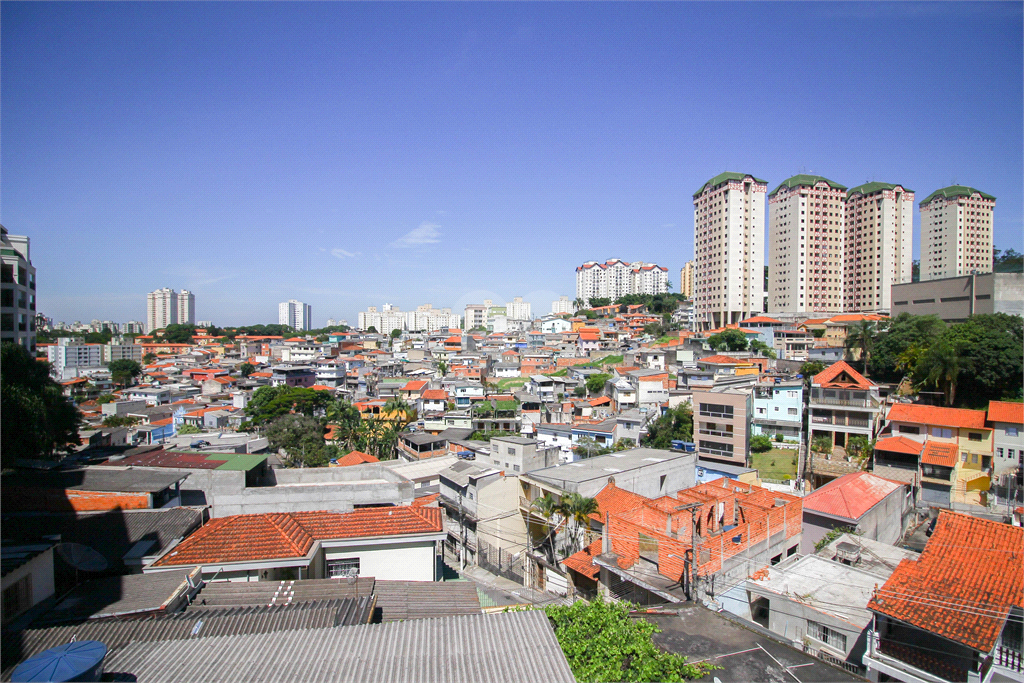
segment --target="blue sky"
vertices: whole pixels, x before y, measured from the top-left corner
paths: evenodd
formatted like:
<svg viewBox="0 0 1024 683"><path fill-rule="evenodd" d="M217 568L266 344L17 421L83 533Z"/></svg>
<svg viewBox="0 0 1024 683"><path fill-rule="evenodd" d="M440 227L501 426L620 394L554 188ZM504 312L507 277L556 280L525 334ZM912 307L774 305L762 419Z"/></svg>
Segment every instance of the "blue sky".
<svg viewBox="0 0 1024 683"><path fill-rule="evenodd" d="M468 302L526 296L542 314L559 294L574 296L575 267L587 260L646 260L667 266L678 288L678 270L692 255L692 192L724 169L752 173L775 185L798 172L813 172L850 186L871 180L901 183L924 196L956 181L996 195L995 243L1022 250L1022 120L1022 3L400 3L3 3L0 7L0 220L13 233L31 236L41 311L57 320L144 319L146 292L164 286L195 291L198 317L224 325L276 322L277 302L295 297L312 305L316 326L389 301L407 310L421 303L461 308Z"/></svg>

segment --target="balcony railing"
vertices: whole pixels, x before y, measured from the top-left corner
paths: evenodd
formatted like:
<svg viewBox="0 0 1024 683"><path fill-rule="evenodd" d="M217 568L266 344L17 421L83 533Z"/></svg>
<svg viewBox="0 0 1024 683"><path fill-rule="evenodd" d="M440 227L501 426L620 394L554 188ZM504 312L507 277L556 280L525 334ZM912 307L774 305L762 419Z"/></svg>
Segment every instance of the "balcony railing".
<svg viewBox="0 0 1024 683"><path fill-rule="evenodd" d="M721 437L731 438L736 435L732 432L727 432L714 430L700 429L699 433L703 435L717 436Z"/></svg>
<svg viewBox="0 0 1024 683"><path fill-rule="evenodd" d="M950 657L946 657L909 645L880 637L876 631L868 631L869 656L873 657L881 655L897 665L908 668L908 673L913 674L915 669L955 683L966 683L969 679L969 669L966 660Z"/></svg>
<svg viewBox="0 0 1024 683"><path fill-rule="evenodd" d="M996 647L994 659L994 664L1017 672L1024 672L1024 659L1020 650L1016 650L1000 645Z"/></svg>
<svg viewBox="0 0 1024 683"><path fill-rule="evenodd" d="M878 407L878 401L872 398L863 399L847 398L828 398L812 392L809 401L812 404L847 406L870 408Z"/></svg>
<svg viewBox="0 0 1024 683"><path fill-rule="evenodd" d="M863 428L867 428L871 425L871 421L865 419L848 417L812 415L810 420L814 424L821 424L841 426L847 426Z"/></svg>

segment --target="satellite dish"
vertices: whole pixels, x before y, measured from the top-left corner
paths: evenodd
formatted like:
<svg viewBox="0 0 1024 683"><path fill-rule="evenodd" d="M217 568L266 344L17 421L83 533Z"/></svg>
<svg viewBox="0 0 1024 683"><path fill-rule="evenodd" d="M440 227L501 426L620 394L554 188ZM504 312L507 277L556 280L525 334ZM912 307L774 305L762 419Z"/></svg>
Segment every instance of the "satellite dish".
<svg viewBox="0 0 1024 683"><path fill-rule="evenodd" d="M88 546L76 543L62 543L57 546L57 552L68 564L78 570L92 572L100 572L106 570L108 566L106 558L95 550Z"/></svg>

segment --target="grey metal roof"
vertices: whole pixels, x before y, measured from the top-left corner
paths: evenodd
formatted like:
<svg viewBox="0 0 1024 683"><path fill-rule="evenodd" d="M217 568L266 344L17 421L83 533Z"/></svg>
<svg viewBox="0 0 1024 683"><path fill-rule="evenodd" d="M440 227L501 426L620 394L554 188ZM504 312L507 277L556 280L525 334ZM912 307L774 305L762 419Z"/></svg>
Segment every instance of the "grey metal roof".
<svg viewBox="0 0 1024 683"><path fill-rule="evenodd" d="M364 624L373 617L374 599L368 594L361 598L339 599L270 606L241 606L210 609L188 609L183 612L141 619L114 619L92 620L83 623L5 633L3 640L3 678L7 678L12 668L22 661L48 649L76 640L96 640L104 643L110 651L118 650L133 642L147 642L273 632Z"/></svg>
<svg viewBox="0 0 1024 683"><path fill-rule="evenodd" d="M108 656L104 668L110 674L132 674L139 683L162 681L290 681L335 680L351 682L404 681L423 683L434 681L510 682L533 681L576 683L544 611L525 612L423 619L356 626L186 640L134 643Z"/></svg>
<svg viewBox="0 0 1024 683"><path fill-rule="evenodd" d="M265 606L271 604L296 604L304 602L366 597L372 595L375 589L375 579L371 577L360 577L350 582L346 579L312 579L283 581L233 582L218 582L206 583L201 591L196 597L190 610L215 609L231 606Z"/></svg>
<svg viewBox="0 0 1024 683"><path fill-rule="evenodd" d="M475 583L467 581L445 582L380 580L376 582L374 589L376 597L376 608L380 610L383 621L434 618L438 617L481 614L481 605Z"/></svg>
<svg viewBox="0 0 1024 683"><path fill-rule="evenodd" d="M86 467L79 469L55 472L18 474L4 479L3 483L4 487L49 488L57 488L103 492L137 492L156 493L173 485L189 475L172 472L164 472L152 470Z"/></svg>
<svg viewBox="0 0 1024 683"><path fill-rule="evenodd" d="M109 577L83 583L59 600L55 606L34 621L38 624L51 624L107 617L136 615L173 609L190 588L186 579L191 573L194 582L198 580L198 568L146 574L137 574Z"/></svg>
<svg viewBox="0 0 1024 683"><path fill-rule="evenodd" d="M202 523L203 509L180 507L153 510L116 510L103 512L71 514L63 513L25 513L3 515L2 522L4 538L24 542L34 542L45 536L59 534L61 542L73 542L89 546L105 557L110 568L117 571L124 566L122 558L139 541L153 541L147 552L154 555L175 540L187 535Z"/></svg>
<svg viewBox="0 0 1024 683"><path fill-rule="evenodd" d="M4 544L0 549L0 575L5 576L12 571L23 565L42 553L54 546L55 542L46 542L42 543L18 545L14 544Z"/></svg>

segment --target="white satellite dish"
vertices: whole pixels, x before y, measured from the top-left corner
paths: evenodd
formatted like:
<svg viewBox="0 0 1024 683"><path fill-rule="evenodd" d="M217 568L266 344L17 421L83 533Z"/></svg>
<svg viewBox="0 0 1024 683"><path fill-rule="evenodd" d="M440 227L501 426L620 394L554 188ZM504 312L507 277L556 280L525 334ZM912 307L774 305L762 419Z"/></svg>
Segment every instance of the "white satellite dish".
<svg viewBox="0 0 1024 683"><path fill-rule="evenodd" d="M105 570L109 567L106 558L97 551L86 545L75 543L62 543L57 545L57 552L68 564L78 570L90 572L100 572Z"/></svg>

